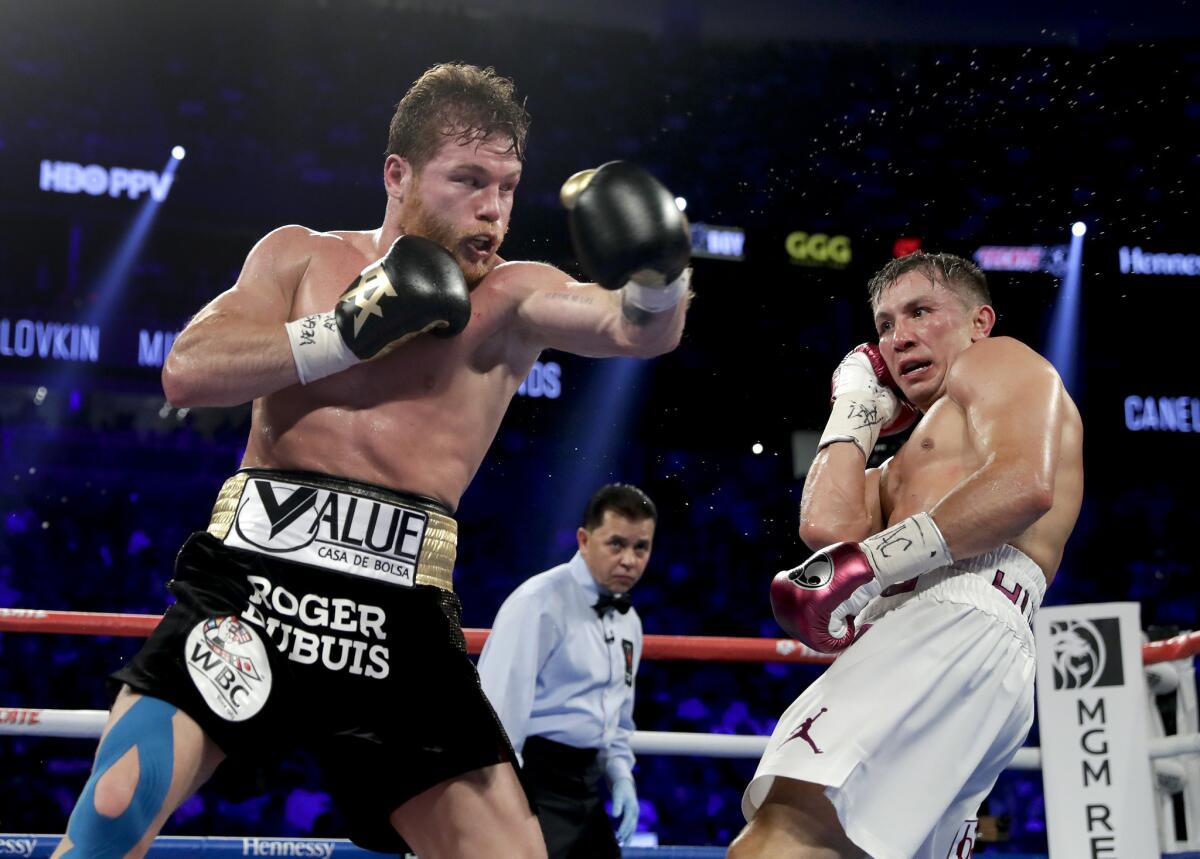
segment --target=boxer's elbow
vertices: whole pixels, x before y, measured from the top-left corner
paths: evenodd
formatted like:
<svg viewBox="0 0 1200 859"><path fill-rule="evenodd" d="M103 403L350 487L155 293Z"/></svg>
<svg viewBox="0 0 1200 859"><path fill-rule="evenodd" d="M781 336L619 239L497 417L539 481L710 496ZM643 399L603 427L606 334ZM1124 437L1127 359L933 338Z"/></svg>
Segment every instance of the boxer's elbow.
<svg viewBox="0 0 1200 859"><path fill-rule="evenodd" d="M177 408L188 408L205 405L207 389L204 376L186 356L180 355L178 350L172 350L164 363L161 375L161 380L164 394L168 403Z"/></svg>
<svg viewBox="0 0 1200 859"><path fill-rule="evenodd" d="M681 338L681 331L657 331L645 329L628 332L621 347L621 351L627 356L642 359L651 359L667 353L673 350L679 345Z"/></svg>
<svg viewBox="0 0 1200 859"><path fill-rule="evenodd" d="M1052 480L1040 479L1034 479L1026 484L1020 495L1021 501L1025 510L1032 521L1039 519L1051 510L1054 500L1054 488Z"/></svg>
<svg viewBox="0 0 1200 859"><path fill-rule="evenodd" d="M803 543L811 550L816 550L837 541L837 538L832 536L832 531L823 525L807 520L802 520L799 527L799 536Z"/></svg>
<svg viewBox="0 0 1200 859"><path fill-rule="evenodd" d="M650 314L636 309L622 308L622 315L620 321L620 338L623 342L624 352L629 356L645 359L654 358L672 351L681 343L686 306L677 306L673 311L656 314Z"/></svg>
<svg viewBox="0 0 1200 859"><path fill-rule="evenodd" d="M1014 519L1018 520L1022 530L1035 522L1047 513L1053 506L1055 491L1053 474L1034 467L1017 467L1010 468L1002 479L994 482L993 486L1005 500L1006 505Z"/></svg>
<svg viewBox="0 0 1200 859"><path fill-rule="evenodd" d="M161 371L161 381L164 395L168 403L176 407L188 407L192 405L190 391L184 373L179 370L178 363L168 356Z"/></svg>
<svg viewBox="0 0 1200 859"><path fill-rule="evenodd" d="M667 336L654 339L636 346L636 357L647 359L654 358L673 351L679 344L681 340L681 332L672 332Z"/></svg>
<svg viewBox="0 0 1200 859"><path fill-rule="evenodd" d="M799 536L806 546L815 551L838 542L858 542L873 534L868 521L848 518L815 517L802 519L799 528Z"/></svg>

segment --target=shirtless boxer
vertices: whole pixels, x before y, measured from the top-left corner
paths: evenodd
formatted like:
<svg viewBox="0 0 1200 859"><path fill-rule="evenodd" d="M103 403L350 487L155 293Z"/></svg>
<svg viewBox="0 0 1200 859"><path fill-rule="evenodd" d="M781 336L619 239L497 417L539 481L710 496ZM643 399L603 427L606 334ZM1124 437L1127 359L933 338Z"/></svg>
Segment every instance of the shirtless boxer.
<svg viewBox="0 0 1200 859"><path fill-rule="evenodd" d="M269 233L252 249L234 286L202 309L178 337L162 373L167 399L176 406L225 406L254 401L243 467L224 483L207 530L192 535L179 553L171 589L177 600L140 653L114 677L123 683L97 753L95 766L55 855L94 857L142 856L173 809L202 784L226 756L257 759L301 745L319 754L327 786L350 822L352 839L368 848L395 853L407 844L422 857L545 857L542 835L512 763L514 754L468 660L451 579L457 530L452 514L492 441L507 406L543 348L588 355L654 357L676 347L684 324L690 244L685 223L667 189L634 166L617 161L574 178L564 190L578 256L597 284L578 284L550 265L499 259L522 167L528 117L510 82L491 71L455 64L430 68L396 107L383 172L387 201L382 225L376 230L324 232L288 225Z"/></svg>
<svg viewBox="0 0 1200 859"><path fill-rule="evenodd" d="M782 626L807 645L842 655L784 712L742 801L748 825L729 850L729 857L964 859L972 853L977 808L1024 740L1033 720L1035 663L1031 619L1060 561L1083 500L1082 429L1079 413L1051 364L1015 339L989 336L995 320L984 276L971 262L946 254L917 254L893 261L871 280L870 297L880 344L851 351L835 372L833 411L803 490L800 534L809 547L829 544L798 568L779 574L772 585L772 606ZM910 427L920 411L920 422L896 455L877 469L864 467L880 433Z"/></svg>

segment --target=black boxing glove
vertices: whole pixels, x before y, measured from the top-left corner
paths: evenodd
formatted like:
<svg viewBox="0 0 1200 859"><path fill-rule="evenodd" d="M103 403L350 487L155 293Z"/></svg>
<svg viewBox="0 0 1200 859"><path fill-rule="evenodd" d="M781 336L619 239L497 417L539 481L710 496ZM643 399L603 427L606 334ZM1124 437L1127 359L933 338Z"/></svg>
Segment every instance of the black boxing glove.
<svg viewBox="0 0 1200 859"><path fill-rule="evenodd" d="M470 293L458 263L440 244L413 234L397 238L385 256L363 269L359 277L344 291L335 309L285 323L301 383L307 384L364 361L379 358L418 334L431 331L441 336L453 336L463 331L471 317Z"/></svg>
<svg viewBox="0 0 1200 859"><path fill-rule="evenodd" d="M615 161L570 176L559 194L568 211L570 233L577 258L588 277L608 290L623 290L623 301L645 312L657 313L674 307L688 290L691 243L687 222L671 194L655 177L630 162Z"/></svg>

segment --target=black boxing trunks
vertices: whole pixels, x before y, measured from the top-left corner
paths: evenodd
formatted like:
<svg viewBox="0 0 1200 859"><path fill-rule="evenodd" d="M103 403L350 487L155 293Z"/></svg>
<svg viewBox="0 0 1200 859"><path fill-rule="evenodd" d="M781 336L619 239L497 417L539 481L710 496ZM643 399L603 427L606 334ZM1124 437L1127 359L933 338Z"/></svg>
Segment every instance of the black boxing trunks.
<svg viewBox="0 0 1200 859"><path fill-rule="evenodd" d="M112 677L139 692L165 700L190 715L231 760L265 760L300 747L318 756L326 786L351 826L350 837L366 849L403 854L407 848L387 820L391 812L412 797L449 778L516 758L507 736L484 695L460 626L460 604L452 589L457 527L446 508L431 499L317 474L245 468L226 481L218 497L208 531L192 534L179 553L169 590L177 598L140 652Z"/></svg>

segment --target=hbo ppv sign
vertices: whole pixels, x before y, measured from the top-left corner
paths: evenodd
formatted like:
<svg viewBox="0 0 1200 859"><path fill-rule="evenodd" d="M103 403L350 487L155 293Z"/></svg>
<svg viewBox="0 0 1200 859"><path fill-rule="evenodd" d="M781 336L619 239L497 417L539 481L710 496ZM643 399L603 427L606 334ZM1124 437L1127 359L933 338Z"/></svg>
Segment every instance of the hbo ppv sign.
<svg viewBox="0 0 1200 859"><path fill-rule="evenodd" d="M801 265L841 268L848 264L851 259L850 237L842 235L829 236L823 233L811 233L797 231L789 234L785 241L785 246L791 262Z"/></svg>

